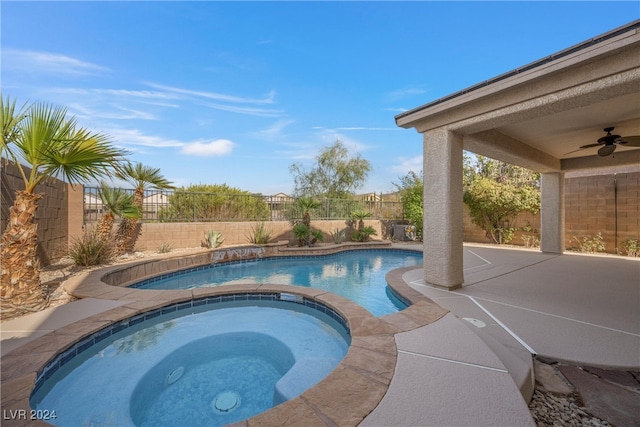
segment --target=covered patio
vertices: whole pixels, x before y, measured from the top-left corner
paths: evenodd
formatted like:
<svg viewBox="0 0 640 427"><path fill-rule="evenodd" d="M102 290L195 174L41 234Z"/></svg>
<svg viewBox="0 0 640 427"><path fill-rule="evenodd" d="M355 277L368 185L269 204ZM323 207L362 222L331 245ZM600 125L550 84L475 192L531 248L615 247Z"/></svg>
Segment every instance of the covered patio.
<svg viewBox="0 0 640 427"><path fill-rule="evenodd" d="M562 254L565 248L564 233L564 175L576 171L593 171L640 170L640 55L640 19L624 26L507 73L401 114L395 117L398 126L415 129L423 135L424 165L424 279L427 284L449 290L459 289L467 280L463 267L463 207L462 162L464 150L541 172L541 252L548 254ZM628 145L614 144L615 152L605 155L611 148L598 152L602 145L581 149L584 145L596 144L598 139L606 135L605 128L614 128L611 134L623 136Z"/></svg>

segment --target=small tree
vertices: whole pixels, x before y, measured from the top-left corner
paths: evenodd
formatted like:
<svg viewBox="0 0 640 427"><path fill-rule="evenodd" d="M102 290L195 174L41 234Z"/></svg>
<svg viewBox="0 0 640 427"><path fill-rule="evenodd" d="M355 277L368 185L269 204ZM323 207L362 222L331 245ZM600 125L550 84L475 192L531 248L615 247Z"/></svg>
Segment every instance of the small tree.
<svg viewBox="0 0 640 427"><path fill-rule="evenodd" d="M172 184L161 175L159 168L154 168L138 163L134 164L127 162L118 174L118 177L128 182L134 186L135 190L132 200L142 214L143 208L144 194L146 189L156 189L158 190L174 188ZM119 226L116 239L116 250L118 254L122 254L128 251L132 251L139 231L138 222L141 215L136 217L125 217Z"/></svg>
<svg viewBox="0 0 640 427"><path fill-rule="evenodd" d="M322 148L316 158L316 165L309 170L305 170L301 164L295 163L290 166L290 171L293 175L295 184L294 195L299 196L306 196L334 198L347 198L363 185L371 169L370 163L359 155L350 156L348 150L342 142L337 140L332 146Z"/></svg>
<svg viewBox="0 0 640 427"><path fill-rule="evenodd" d="M97 191L102 203L103 215L100 219L97 226L97 237L102 240L106 240L110 239L113 225L115 221L116 217L136 219L140 217L140 209L134 203L133 196L122 189L109 187L105 182L101 182L101 186Z"/></svg>
<svg viewBox="0 0 640 427"><path fill-rule="evenodd" d="M512 239L515 232L514 220L520 212L526 211L536 214L540 208L539 173L482 156L478 156L475 164L471 162L465 164L465 180L467 184L463 198L469 209L472 222L485 230L486 236L495 243L507 243Z"/></svg>

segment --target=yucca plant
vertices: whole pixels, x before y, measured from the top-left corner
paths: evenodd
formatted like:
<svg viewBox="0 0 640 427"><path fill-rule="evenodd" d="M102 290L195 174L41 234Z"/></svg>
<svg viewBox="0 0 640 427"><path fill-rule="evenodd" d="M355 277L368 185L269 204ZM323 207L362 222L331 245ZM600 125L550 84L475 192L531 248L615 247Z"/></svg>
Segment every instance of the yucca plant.
<svg viewBox="0 0 640 427"><path fill-rule="evenodd" d="M255 244L267 244L271 239L271 231L266 228L265 223L261 222L254 228L252 225L250 235L246 236L249 242Z"/></svg>
<svg viewBox="0 0 640 427"><path fill-rule="evenodd" d="M205 234L205 238L202 243L202 246L211 249L219 247L224 241L222 233L212 230Z"/></svg>
<svg viewBox="0 0 640 427"><path fill-rule="evenodd" d="M344 229L335 229L334 231L330 233L331 236L334 241L334 243L338 244L343 243L346 239L346 230Z"/></svg>
<svg viewBox="0 0 640 427"><path fill-rule="evenodd" d="M74 261L75 265L82 266L91 266L103 264L112 260L115 255L112 240L101 238L96 230L88 230L83 233L82 237L73 241L69 249L69 255Z"/></svg>

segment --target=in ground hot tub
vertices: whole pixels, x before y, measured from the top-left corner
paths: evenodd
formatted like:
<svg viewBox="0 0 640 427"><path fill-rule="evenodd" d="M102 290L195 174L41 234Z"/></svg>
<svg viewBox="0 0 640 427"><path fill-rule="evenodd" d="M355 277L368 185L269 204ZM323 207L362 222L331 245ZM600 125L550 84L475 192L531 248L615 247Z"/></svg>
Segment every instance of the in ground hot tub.
<svg viewBox="0 0 640 427"><path fill-rule="evenodd" d="M119 322L64 351L39 373L31 403L33 409L56 408L57 419L52 422L58 425L79 425L106 424L122 426L218 426L248 418L299 395L329 374L346 355L351 340L344 319L329 307L315 301L289 294L259 294L245 293L204 298L166 307Z"/></svg>

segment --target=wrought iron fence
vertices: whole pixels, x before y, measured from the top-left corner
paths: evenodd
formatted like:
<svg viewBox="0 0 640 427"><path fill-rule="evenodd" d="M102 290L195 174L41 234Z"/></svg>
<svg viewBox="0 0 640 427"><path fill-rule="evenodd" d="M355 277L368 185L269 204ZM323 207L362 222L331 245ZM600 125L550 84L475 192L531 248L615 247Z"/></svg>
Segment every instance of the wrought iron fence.
<svg viewBox="0 0 640 427"><path fill-rule="evenodd" d="M267 196L263 195L210 193L197 193L178 190L146 190L144 196L142 210L142 221L153 222L199 222L300 220L304 214L298 206L295 198L281 194ZM317 220L349 219L353 211L367 211L372 219L404 219L401 203L397 201L345 199L319 199L319 207L310 212L313 218ZM97 222L104 213L103 204L97 187L84 187L84 223ZM124 189L128 194L133 194L134 190Z"/></svg>

